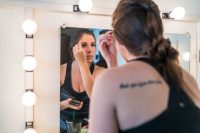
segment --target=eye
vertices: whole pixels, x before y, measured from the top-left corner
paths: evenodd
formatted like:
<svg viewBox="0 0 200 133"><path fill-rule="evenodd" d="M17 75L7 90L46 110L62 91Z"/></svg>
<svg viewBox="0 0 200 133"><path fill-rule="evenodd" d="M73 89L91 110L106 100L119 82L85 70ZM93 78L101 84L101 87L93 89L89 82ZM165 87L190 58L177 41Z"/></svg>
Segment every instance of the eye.
<svg viewBox="0 0 200 133"><path fill-rule="evenodd" d="M84 48L88 45L87 44L83 42L82 44L81 42L81 47Z"/></svg>
<svg viewBox="0 0 200 133"><path fill-rule="evenodd" d="M94 43L91 44L92 47L96 47L96 44Z"/></svg>

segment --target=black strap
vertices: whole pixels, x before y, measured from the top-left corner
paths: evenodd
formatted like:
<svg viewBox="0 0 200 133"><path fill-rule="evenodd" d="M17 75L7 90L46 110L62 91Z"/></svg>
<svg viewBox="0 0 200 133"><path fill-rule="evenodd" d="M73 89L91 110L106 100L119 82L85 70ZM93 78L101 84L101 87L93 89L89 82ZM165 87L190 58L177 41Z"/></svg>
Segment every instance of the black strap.
<svg viewBox="0 0 200 133"><path fill-rule="evenodd" d="M92 62L90 66L90 70L91 74L93 74L95 66L96 65Z"/></svg>

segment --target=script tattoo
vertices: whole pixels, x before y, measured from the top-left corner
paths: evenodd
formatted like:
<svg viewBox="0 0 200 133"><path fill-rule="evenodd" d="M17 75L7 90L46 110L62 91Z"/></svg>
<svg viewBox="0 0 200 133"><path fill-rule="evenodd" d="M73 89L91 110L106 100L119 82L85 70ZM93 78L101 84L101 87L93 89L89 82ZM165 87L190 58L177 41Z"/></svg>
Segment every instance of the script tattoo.
<svg viewBox="0 0 200 133"><path fill-rule="evenodd" d="M121 83L119 88L122 89L133 88L140 87L140 88L147 85L157 84L161 84L162 82L158 80L149 80L147 81L135 83Z"/></svg>

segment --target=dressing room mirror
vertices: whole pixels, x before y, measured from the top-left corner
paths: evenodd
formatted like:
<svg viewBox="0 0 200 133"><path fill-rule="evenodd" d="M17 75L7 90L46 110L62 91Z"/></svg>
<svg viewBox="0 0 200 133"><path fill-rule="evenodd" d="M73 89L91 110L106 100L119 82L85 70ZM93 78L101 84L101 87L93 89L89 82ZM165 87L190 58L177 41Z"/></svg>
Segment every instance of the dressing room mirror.
<svg viewBox="0 0 200 133"><path fill-rule="evenodd" d="M189 33L183 34L166 33L165 33L165 36L167 39L168 37L171 42L171 45L176 49L178 50L179 54L179 62L182 67L189 72L190 70L190 35Z"/></svg>
<svg viewBox="0 0 200 133"><path fill-rule="evenodd" d="M82 127L87 125L88 121L89 107L89 99L88 92L86 92L84 87L83 80L81 73L80 65L77 60L74 62L73 47L76 46L80 50L81 48L85 54L86 59L92 78L94 77L93 72L98 69L106 69L107 67L106 61L104 60L99 51L98 36L108 31L107 29L85 28L69 27L61 28L61 44L60 67L60 72L61 78L60 76L61 81L60 94L60 105L61 109L60 114L60 133L66 132L69 121L74 123L81 121Z"/></svg>

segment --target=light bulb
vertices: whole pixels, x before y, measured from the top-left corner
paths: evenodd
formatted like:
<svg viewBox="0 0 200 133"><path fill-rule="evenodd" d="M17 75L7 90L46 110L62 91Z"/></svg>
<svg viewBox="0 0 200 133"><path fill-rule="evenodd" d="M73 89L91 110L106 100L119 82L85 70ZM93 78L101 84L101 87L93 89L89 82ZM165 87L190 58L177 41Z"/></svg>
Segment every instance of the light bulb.
<svg viewBox="0 0 200 133"><path fill-rule="evenodd" d="M182 19L184 17L185 13L185 9L182 7L177 7L170 13L170 17L176 19Z"/></svg>
<svg viewBox="0 0 200 133"><path fill-rule="evenodd" d="M25 133L37 133L35 129L31 128L27 128L24 132Z"/></svg>
<svg viewBox="0 0 200 133"><path fill-rule="evenodd" d="M182 55L182 60L188 62L190 59L190 52L184 52Z"/></svg>
<svg viewBox="0 0 200 133"><path fill-rule="evenodd" d="M30 71L34 70L37 65L37 63L36 59L32 56L25 56L22 61L22 65L23 67L26 71Z"/></svg>
<svg viewBox="0 0 200 133"><path fill-rule="evenodd" d="M79 0L79 7L82 12L87 12L91 10L93 5L93 4L92 0Z"/></svg>
<svg viewBox="0 0 200 133"><path fill-rule="evenodd" d="M37 25L35 21L28 19L30 20L25 20L22 25L23 32L28 35L32 35L36 33L37 31Z"/></svg>
<svg viewBox="0 0 200 133"><path fill-rule="evenodd" d="M30 91L26 91L22 96L22 102L24 106L29 107L30 107L36 104L37 98L36 94L34 92Z"/></svg>

